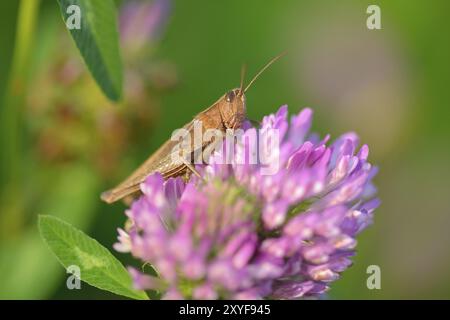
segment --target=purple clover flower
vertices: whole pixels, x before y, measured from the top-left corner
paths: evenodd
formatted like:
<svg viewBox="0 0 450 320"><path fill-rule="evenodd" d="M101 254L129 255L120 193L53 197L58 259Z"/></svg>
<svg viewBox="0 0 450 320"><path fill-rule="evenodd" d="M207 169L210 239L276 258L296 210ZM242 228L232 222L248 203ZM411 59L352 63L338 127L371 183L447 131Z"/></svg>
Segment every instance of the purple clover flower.
<svg viewBox="0 0 450 320"><path fill-rule="evenodd" d="M320 295L328 289L331 282L339 279L339 274L350 266L356 243L355 236L371 223L374 209L380 204L375 197L376 191L371 181L377 170L367 162L368 148L365 144L357 150L359 142L355 133L345 134L328 146L329 135L322 140L308 133L311 125L312 111L306 108L288 121L286 106L282 106L277 113L264 117L260 129L278 129L280 133L280 151L276 155L280 160L280 169L275 175L261 175L259 164L248 164L235 161L230 164L221 164L221 154L213 154L209 165L197 166L205 181L193 176L187 184L180 178L171 178L165 182L159 174L150 175L141 186L143 194L126 212L132 224L126 231L119 229L119 242L114 246L118 251L131 252L133 256L154 267L160 277L149 276L133 268L129 270L138 289L154 289L163 292L166 299L295 299ZM237 143L234 161L246 154L247 145ZM247 125L244 137L256 129Z"/></svg>
<svg viewBox="0 0 450 320"><path fill-rule="evenodd" d="M171 0L138 1L134 0L132 1L126 2L120 10L119 23L119 27L122 44L126 50L133 51L137 51L149 43L158 38L168 19L169 14L171 10Z"/></svg>

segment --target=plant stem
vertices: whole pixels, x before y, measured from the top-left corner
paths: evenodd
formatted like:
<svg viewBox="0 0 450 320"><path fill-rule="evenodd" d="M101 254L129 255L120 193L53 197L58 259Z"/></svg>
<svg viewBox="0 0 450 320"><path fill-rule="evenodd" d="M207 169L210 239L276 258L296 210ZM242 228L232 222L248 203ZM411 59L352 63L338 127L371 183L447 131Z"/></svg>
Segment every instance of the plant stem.
<svg viewBox="0 0 450 320"><path fill-rule="evenodd" d="M29 63L31 56L40 0L21 0L19 8L15 40L14 53L11 72L1 111L0 122L0 135L2 150L0 157L1 168L0 168L3 182L1 193L1 202L2 210L0 218L1 234L4 236L17 233L23 222L24 218L23 190L22 185L23 154L22 139L21 134L23 130L23 116L27 85L28 87Z"/></svg>

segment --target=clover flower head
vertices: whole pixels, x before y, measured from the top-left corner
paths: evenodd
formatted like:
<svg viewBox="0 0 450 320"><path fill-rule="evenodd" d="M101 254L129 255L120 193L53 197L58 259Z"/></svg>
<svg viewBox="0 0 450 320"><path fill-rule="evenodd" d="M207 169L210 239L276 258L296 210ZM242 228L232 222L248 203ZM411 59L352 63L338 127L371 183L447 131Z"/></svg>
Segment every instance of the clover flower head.
<svg viewBox="0 0 450 320"><path fill-rule="evenodd" d="M379 204L372 181L377 170L367 160L369 147L362 145L358 150L359 140L355 133L346 133L329 145L329 135L322 140L310 133L312 110L306 108L289 120L287 106L282 106L277 113L264 117L260 128L254 128L247 124L242 140L236 144L231 163L223 164L224 153L214 152L208 164L196 166L203 179L194 176L186 183L180 178L170 178L165 182L160 174L152 174L141 186L142 196L125 212L132 224L125 230L119 229L119 242L114 246L118 251L131 252L133 256L154 267L160 277L151 276L133 268L129 269L137 288L163 291L165 299L294 299L306 297L318 297L328 289L330 283L338 279L340 274L349 267L357 243L354 237L372 222L373 211ZM263 133L275 128L279 134L280 146L277 151L269 153L269 157L277 157L279 168L274 174L262 174L263 163L247 163L249 145L245 142L258 129Z"/></svg>
<svg viewBox="0 0 450 320"><path fill-rule="evenodd" d="M158 38L168 19L169 14L171 10L171 3L169 0L139 1L133 0L124 4L120 11L119 26L122 44L124 45L125 50L137 51L150 42Z"/></svg>

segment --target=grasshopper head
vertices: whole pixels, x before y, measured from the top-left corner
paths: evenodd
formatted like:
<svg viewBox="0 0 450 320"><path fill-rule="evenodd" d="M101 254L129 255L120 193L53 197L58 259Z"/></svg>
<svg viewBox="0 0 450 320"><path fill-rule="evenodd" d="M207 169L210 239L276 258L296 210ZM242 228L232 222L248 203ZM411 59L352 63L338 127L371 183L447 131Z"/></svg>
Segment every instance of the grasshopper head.
<svg viewBox="0 0 450 320"><path fill-rule="evenodd" d="M224 95L222 99L222 103L220 105L220 113L222 117L222 121L227 129L235 129L240 128L244 120L246 115L245 104L245 95L243 90L239 88L231 90Z"/></svg>

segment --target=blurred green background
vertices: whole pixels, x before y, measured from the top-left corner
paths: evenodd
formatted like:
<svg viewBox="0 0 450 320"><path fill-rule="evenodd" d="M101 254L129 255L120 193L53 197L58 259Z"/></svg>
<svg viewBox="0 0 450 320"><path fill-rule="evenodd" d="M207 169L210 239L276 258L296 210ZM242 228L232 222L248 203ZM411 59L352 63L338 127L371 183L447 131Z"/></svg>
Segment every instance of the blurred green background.
<svg viewBox="0 0 450 320"><path fill-rule="evenodd" d="M148 15L162 5L156 30L122 34L122 54L126 71L124 100L117 105L108 102L89 75L62 21L57 2L53 0L0 1L0 263L0 298L44 299L117 298L83 283L82 290L66 290L64 271L39 238L36 226L37 214L50 214L58 216L82 229L110 249L115 240L116 228L124 223L124 204L107 205L100 201L99 194L121 180L177 129L229 89L238 86L241 65L246 62L250 76L272 57L286 49L290 53L263 75L247 93L248 118L258 119L287 103L292 114L307 106L315 109L314 131L335 136L348 131L356 131L371 148L371 162L381 167L376 182L382 203L375 216L375 223L359 237L358 253L351 268L331 287L330 298L359 299L450 298L450 149L448 143L450 139L450 28L448 24L450 1L331 1L250 1L234 0L148 1ZM368 30L366 9L372 3L381 7L382 30ZM370 264L381 267L381 290L368 290L366 269ZM114 253L123 263L132 263L127 255ZM120 9L131 1L115 1Z"/></svg>

